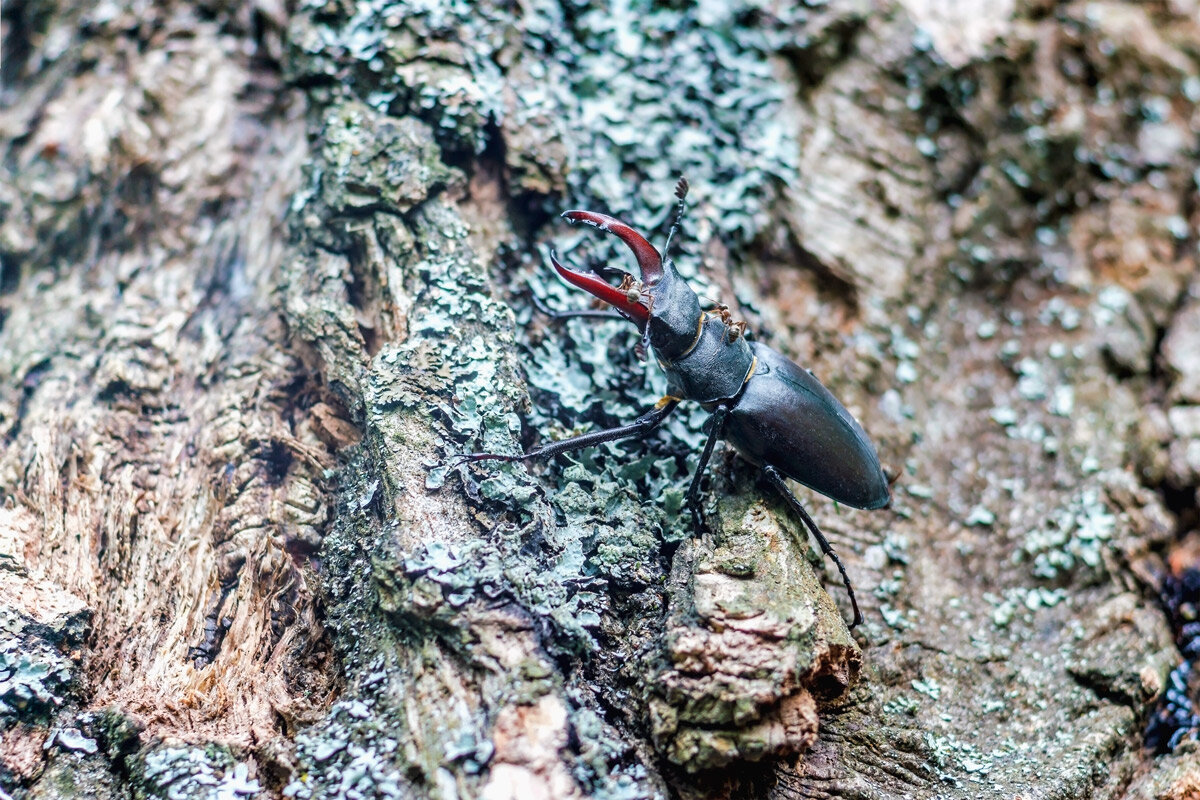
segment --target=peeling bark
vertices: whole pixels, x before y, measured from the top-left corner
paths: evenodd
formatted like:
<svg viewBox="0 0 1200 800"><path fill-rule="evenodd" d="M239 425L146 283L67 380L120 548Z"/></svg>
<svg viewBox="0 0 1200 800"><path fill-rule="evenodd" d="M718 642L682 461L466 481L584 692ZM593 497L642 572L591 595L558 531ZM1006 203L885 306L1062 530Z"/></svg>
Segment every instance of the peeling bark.
<svg viewBox="0 0 1200 800"><path fill-rule="evenodd" d="M1171 547L1200 526L1200 283L1196 263L1200 10L1195 3L826 3L808 7L422 3L70 7L26 0L5 9L0 208L0 788L15 797L930 797L1187 798L1198 786L1195 748L1155 758L1140 747L1145 718L1180 656L1154 592L1164 570L1193 551ZM848 565L869 622L851 635L839 613L845 598L787 510L731 452L713 459L703 533L695 537L681 499L704 437L702 410L682 410L645 443L606 445L543 465L448 466L463 451L518 452L549 439L629 421L659 396L661 379L633 359L634 336L619 324L547 323L529 297L561 309L578 302L542 263L552 245L581 263L624 258L601 238L557 223L563 207L590 207L623 217L659 242L679 171L692 182L694 203L674 255L687 279L824 380L863 422L898 479L893 507L870 515L803 498Z"/></svg>

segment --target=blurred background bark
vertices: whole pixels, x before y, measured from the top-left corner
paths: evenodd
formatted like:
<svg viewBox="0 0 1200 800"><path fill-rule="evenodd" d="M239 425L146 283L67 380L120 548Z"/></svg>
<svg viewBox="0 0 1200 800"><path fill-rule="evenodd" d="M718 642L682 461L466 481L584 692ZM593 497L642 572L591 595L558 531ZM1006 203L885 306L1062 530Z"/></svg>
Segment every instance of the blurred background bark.
<svg viewBox="0 0 1200 800"><path fill-rule="evenodd" d="M1200 556L1200 280L1196 266L1200 152L1200 5L1175 2L612 3L313 2L64 4L21 0L4 5L0 108L0 797L754 797L1189 798L1200 793L1195 745L1160 755L1144 747L1145 726L1182 655L1158 594ZM566 207L607 211L662 242L679 173L694 187L675 258L691 283L824 381L862 421L897 480L891 509L860 513L800 491L847 564L869 621L850 635L844 591L785 510L742 461L720 450L707 483L706 533L696 538L681 500L703 439L704 412L689 408L646 443L606 445L543 465L443 466L457 452L507 451L631 420L662 393L662 377L634 357L635 332L625 323L549 323L532 305L580 306L547 266L551 245L578 264L629 267L629 254L556 218Z"/></svg>

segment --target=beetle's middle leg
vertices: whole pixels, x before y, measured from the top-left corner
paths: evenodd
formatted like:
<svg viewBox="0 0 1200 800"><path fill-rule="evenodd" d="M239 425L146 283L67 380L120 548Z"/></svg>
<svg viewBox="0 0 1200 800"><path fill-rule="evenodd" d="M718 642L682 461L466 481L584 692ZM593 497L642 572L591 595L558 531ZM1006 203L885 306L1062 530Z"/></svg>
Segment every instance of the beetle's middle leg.
<svg viewBox="0 0 1200 800"><path fill-rule="evenodd" d="M554 442L521 455L515 455L492 453L477 453L460 455L451 468L467 463L489 460L497 460L510 462L547 459L556 455L612 441L630 438L644 438L656 429L677 406L680 400L673 397L665 397L655 407L638 417L633 423L615 428L592 432Z"/></svg>
<svg viewBox="0 0 1200 800"><path fill-rule="evenodd" d="M700 486L707 465L711 457L716 443L721 437L729 411L729 405L718 405L711 414L709 436L695 471L686 496L686 504L691 513L697 536L702 532L702 526L700 507Z"/></svg>
<svg viewBox="0 0 1200 800"><path fill-rule="evenodd" d="M852 586L844 566L831 545L799 501L787 486L783 477L776 468L765 464L762 469L767 479L785 499L790 507L798 514L817 540L823 553L832 559L839 571L851 602L854 617L849 627L852 629L863 622L864 618L858 606Z"/></svg>

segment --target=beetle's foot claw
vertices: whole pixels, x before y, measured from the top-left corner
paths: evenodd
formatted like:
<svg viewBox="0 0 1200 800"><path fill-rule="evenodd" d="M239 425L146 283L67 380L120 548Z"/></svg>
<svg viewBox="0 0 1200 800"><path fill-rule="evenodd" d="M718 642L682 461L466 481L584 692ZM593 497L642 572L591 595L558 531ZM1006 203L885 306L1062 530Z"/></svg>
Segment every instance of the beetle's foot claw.
<svg viewBox="0 0 1200 800"><path fill-rule="evenodd" d="M447 470L453 470L464 465L486 460L513 460L513 457L501 454L485 453L472 453L468 454L461 454L453 458L446 466Z"/></svg>

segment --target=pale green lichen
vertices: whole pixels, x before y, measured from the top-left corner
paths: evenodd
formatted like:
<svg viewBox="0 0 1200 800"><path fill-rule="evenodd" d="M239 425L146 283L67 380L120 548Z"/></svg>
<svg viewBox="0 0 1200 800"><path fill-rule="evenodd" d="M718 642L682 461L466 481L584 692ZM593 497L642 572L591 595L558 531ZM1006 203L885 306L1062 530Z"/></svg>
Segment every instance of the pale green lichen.
<svg viewBox="0 0 1200 800"><path fill-rule="evenodd" d="M46 723L67 701L76 687L76 666L48 636L53 637L53 632L12 609L0 609L0 727L17 721Z"/></svg>
<svg viewBox="0 0 1200 800"><path fill-rule="evenodd" d="M1062 572L1086 571L1101 575L1104 570L1103 556L1116 532L1118 520L1109 508L1098 487L1083 488L1065 507L1056 509L1048 514L1044 525L1025 534L1020 553L1023 558L1033 560L1033 574L1039 578L1054 579Z"/></svg>
<svg viewBox="0 0 1200 800"><path fill-rule="evenodd" d="M297 753L304 767L295 773L292 780L283 790L284 797L305 800L328 797L357 798L407 798L413 796L414 789L401 762L405 755L402 741L368 720L376 711L373 703L368 704L356 699L336 703L321 725L301 732L296 738ZM489 753L460 747L456 761L486 763ZM381 662L375 671L368 674L368 686L380 684L386 679Z"/></svg>
<svg viewBox="0 0 1200 800"><path fill-rule="evenodd" d="M227 749L211 745L205 748L185 746L179 747L165 746L152 749L141 756L135 784L135 796L139 798L159 798L163 800L246 800L260 796L261 788L258 780L250 778L247 764L238 762Z"/></svg>
<svg viewBox="0 0 1200 800"><path fill-rule="evenodd" d="M372 703L371 715L388 716L395 699L368 685L364 671L386 675L405 668L386 656L392 638L431 640L469 660L473 647L460 612L484 602L513 602L551 626L539 639L550 655L583 660L584 670L619 671L660 634L669 545L693 534L682 500L707 415L697 407L682 409L649 442L608 444L539 466L497 463L448 471L446 463L462 451L519 452L534 429L537 442L630 421L662 396L663 376L632 357L636 333L628 324L572 322L537 336L528 302L517 298L513 312L492 299L491 283L521 289L528 280L549 304L566 308L578 300L549 276L544 251L516 239L502 243L497 264L479 265L466 245L466 224L439 195L463 186L462 177L435 164L503 156L507 186L531 223L569 203L625 216L653 237L674 210L671 186L682 171L694 185L689 230L704 227L738 249L759 235L780 186L794 182L797 151L773 60L780 47L805 48L794 36L805 9L776 17L754 4L665 8L647 3L599 10L534 2L517 21L505 5L368 1L347 9L316 3L302 5L294 26L292 77L310 87L324 146L308 188L294 206L310 244L340 259L386 258L388 285L403 286L403 335L367 358L367 338L343 297L353 276L328 270L315 297L289 294L289 312L331 363L331 385L346 387L347 406L365 421L369 451L356 469L384 478L359 487L349 471L338 529L327 539L331 627L346 656L353 695ZM426 488L462 487L487 535L473 544L395 548L392 529L362 544L400 488L370 463L428 451ZM331 775L361 756L365 786L410 766L431 784L443 779L445 753L412 754L401 738L366 730L339 710L298 746L303 775L292 786L298 797L309 791L345 795ZM629 755L616 731L608 723L582 725L576 776L600 798L653 795L653 771ZM533 230L533 236L566 252L582 242L613 261L629 258L593 231L574 232L555 222ZM430 738L440 742L487 739L484 731L459 723ZM685 275L696 277L696 238L684 236L677 252ZM591 721L599 700L577 685L575 717ZM333 740L359 741L360 756L325 751ZM740 743L747 752L768 752L758 731ZM387 631L370 614L375 607L387 616ZM521 678L532 693L547 679Z"/></svg>

